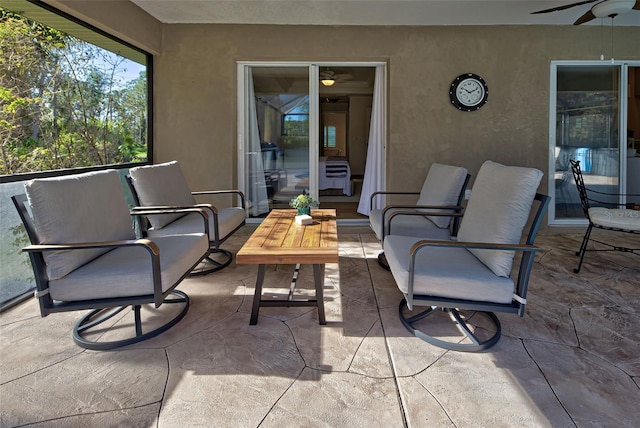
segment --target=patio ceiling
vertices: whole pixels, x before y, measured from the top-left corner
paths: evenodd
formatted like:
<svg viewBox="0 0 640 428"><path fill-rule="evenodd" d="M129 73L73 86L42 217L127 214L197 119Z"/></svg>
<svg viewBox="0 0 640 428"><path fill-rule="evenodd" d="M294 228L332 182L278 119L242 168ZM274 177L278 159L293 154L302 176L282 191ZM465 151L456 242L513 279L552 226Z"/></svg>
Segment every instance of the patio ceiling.
<svg viewBox="0 0 640 428"><path fill-rule="evenodd" d="M532 12L572 3L566 0L411 0L348 0L344 1L328 0L237 0L233 1L223 0L200 1L196 0L130 0L162 23L272 24L285 25L570 25L594 4L587 4L552 13L531 15ZM615 25L640 26L640 11L632 11L615 18ZM584 25L600 25L600 19L596 19Z"/></svg>

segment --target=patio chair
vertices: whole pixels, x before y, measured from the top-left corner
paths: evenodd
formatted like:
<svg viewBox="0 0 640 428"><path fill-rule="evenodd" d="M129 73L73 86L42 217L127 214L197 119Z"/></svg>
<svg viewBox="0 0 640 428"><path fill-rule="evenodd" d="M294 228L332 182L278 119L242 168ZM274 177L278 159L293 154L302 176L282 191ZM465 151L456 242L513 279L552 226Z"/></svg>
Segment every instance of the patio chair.
<svg viewBox="0 0 640 428"><path fill-rule="evenodd" d="M597 191L586 187L580 166L580 161L570 160L573 175L579 195L584 214L589 223L579 250L575 254L580 257L578 267L574 269L574 273L579 273L583 262L584 257L587 251L617 251L639 255L640 248L634 248L623 246L619 243L613 243L613 237L606 242L591 238L593 228L636 235L640 235L640 211L625 208L619 201L622 195ZM589 241L595 242L605 247L596 247L588 248ZM626 194L625 197L634 196L640 196L635 194ZM600 206L590 206L592 203Z"/></svg>
<svg viewBox="0 0 640 428"><path fill-rule="evenodd" d="M36 292L42 318L52 313L92 310L82 316L73 329L73 340L81 347L94 350L107 350L132 344L154 337L170 328L183 318L189 307L189 296L175 288L207 254L209 249L207 232L187 235L162 237L151 239L136 239L133 223L125 198L120 178L115 169L55 178L35 179L25 183L25 194L12 196L31 243L22 250L28 252L35 276ZM114 317L128 307L133 308L132 334L126 335L120 325L128 324L125 320L116 321ZM207 225L206 212L201 209L189 209L200 214L202 223ZM168 304L176 310L163 311L159 309L162 304ZM143 324L141 309L145 305L145 320ZM105 324L109 319L114 328ZM160 210L149 210L159 215Z"/></svg>
<svg viewBox="0 0 640 428"><path fill-rule="evenodd" d="M180 165L175 161L158 164L131 168L127 177L136 205L143 207L162 207L173 208L198 207L206 209L209 214L211 247L210 254L203 263L192 272L194 276L208 274L223 269L231 263L233 256L230 251L220 248L220 245L236 231L245 224L245 201L244 194L238 190L215 190L192 192L188 186ZM171 216L159 216L151 215L147 216L147 222L141 222L139 226L144 236L153 237L202 231L201 220L195 214L182 214ZM240 206L221 208L216 207L210 204L198 204L194 196L199 195L226 195L236 195L240 200Z"/></svg>
<svg viewBox="0 0 640 428"><path fill-rule="evenodd" d="M390 235L385 237L384 248L394 279L404 296L399 307L399 317L404 326L417 337L441 348L473 352L486 349L497 343L501 335L501 324L494 312L516 313L520 316L524 315L528 283L535 254L538 250L533 244L550 198L535 192L543 175L538 169L507 166L488 161L480 168L456 238L449 240L426 240L410 236ZM465 335L461 338L442 331L436 314L447 315L455 327ZM534 200L539 202L524 243L520 243L522 232L529 218ZM517 274L512 279L512 268L515 252L521 253ZM426 310L413 312L415 306L426 307ZM475 324L486 319L487 323Z"/></svg>
<svg viewBox="0 0 640 428"><path fill-rule="evenodd" d="M460 217L451 214L463 212L462 203L470 176L465 168L437 163L433 163L430 168L420 192L380 191L373 193L370 198L370 212L369 216L370 226L373 230L378 240L382 243L386 235L390 234L422 237L434 239L446 239L457 234ZM374 199L382 195L420 195L416 204L400 204L388 205L381 209L373 209ZM389 271L389 267L383 251L378 256L378 264Z"/></svg>

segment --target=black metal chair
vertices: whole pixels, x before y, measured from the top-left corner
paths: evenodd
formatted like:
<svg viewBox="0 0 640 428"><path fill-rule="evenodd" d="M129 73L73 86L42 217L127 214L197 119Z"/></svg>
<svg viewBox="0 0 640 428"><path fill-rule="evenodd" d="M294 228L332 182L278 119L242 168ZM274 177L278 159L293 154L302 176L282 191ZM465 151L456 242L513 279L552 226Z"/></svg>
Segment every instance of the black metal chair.
<svg viewBox="0 0 640 428"><path fill-rule="evenodd" d="M479 171L456 239L446 240L423 239L392 234L385 237L384 248L394 279L404 296L399 306L399 317L404 326L417 337L439 347L452 350L473 352L486 349L497 343L501 335L501 324L494 312L513 313L524 316L529 278L537 249L533 244L550 199L548 196L535 193L543 173L533 168L511 167L487 161ZM433 317L441 313L448 315L456 329L443 333L434 329ZM523 230L530 216L535 200L537 204L525 241L520 243ZM512 270L515 252L521 254L517 275ZM451 333L459 330L465 335L451 337ZM425 310L413 312L414 306L426 307Z"/></svg>
<svg viewBox="0 0 640 428"><path fill-rule="evenodd" d="M588 221L588 226L579 249L575 254L580 257L578 267L574 269L575 274L580 272L586 252L591 251L617 251L632 254L639 255L640 247L628 247L612 241L613 238L607 238L608 242L592 238L593 228L636 235L640 235L640 211L626 208L620 201L621 196L640 196L636 194L628 194L624 195L597 191L586 187L580 165L580 161L570 160L572 172L577 188L584 214ZM604 247L589 247L590 240Z"/></svg>
<svg viewBox="0 0 640 428"><path fill-rule="evenodd" d="M81 347L96 350L107 350L132 344L154 337L172 327L184 317L189 307L189 296L175 288L209 252L208 229L204 233L137 240L117 170L107 170L57 178L35 179L25 183L25 194L12 196L31 243L23 250L29 253L37 288L34 296L38 299L42 318L52 313L92 309L77 322L73 330L74 341ZM127 306L133 309L133 333L123 338L120 320L113 328L114 334L104 323L123 311ZM147 331L141 312L142 305L147 306L154 325ZM178 305L179 310L159 312L158 308L164 304ZM201 209L188 209L200 214L203 224L207 225L207 213ZM149 210L141 214L161 214L167 211ZM187 210L172 210L170 214L178 214Z"/></svg>
<svg viewBox="0 0 640 428"><path fill-rule="evenodd" d="M193 276L204 275L220 270L228 266L234 260L231 252L220 247L222 243L246 223L245 202L244 194L238 190L215 190L192 192L188 187L186 180L178 162L173 161L160 164L130 168L127 180L132 192L136 204L143 209L151 207L178 208L198 207L206 209L209 215L210 243L210 255L192 272ZM196 215L187 213L170 217L149 215L146 222L140 222L139 226L144 236L155 237L176 234L183 234L202 231L202 224ZM240 199L240 205L236 206L221 208L208 204L198 204L194 198L198 195L204 196L225 195L233 195Z"/></svg>

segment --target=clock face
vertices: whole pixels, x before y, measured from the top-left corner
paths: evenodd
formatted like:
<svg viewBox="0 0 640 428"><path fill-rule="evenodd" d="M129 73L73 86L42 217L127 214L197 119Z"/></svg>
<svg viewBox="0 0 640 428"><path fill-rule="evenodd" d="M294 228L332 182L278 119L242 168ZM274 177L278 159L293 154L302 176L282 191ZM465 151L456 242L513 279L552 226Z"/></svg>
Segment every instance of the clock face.
<svg viewBox="0 0 640 428"><path fill-rule="evenodd" d="M458 76L451 85L450 94L451 103L460 110L465 111L473 111L478 109L484 105L488 100L488 88L484 80L480 76L469 73Z"/></svg>
<svg viewBox="0 0 640 428"><path fill-rule="evenodd" d="M484 89L480 82L472 78L468 78L461 81L458 86L456 90L456 95L460 103L466 106L473 106L479 103L482 99L484 95Z"/></svg>

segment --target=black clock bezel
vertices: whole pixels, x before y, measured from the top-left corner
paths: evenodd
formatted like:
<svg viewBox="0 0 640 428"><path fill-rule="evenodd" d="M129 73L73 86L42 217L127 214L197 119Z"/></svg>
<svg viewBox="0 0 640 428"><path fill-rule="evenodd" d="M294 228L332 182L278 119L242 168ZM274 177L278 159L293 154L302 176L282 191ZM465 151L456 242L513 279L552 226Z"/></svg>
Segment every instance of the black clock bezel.
<svg viewBox="0 0 640 428"><path fill-rule="evenodd" d="M489 93L488 86L482 77L473 73L465 73L456 77L450 86L449 96L452 105L459 110L469 112L477 110L483 106L488 102L488 97ZM463 80L466 80L471 78L481 84L484 90L484 96L479 102L471 106L463 104L457 97L457 89Z"/></svg>

